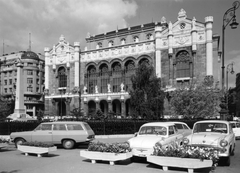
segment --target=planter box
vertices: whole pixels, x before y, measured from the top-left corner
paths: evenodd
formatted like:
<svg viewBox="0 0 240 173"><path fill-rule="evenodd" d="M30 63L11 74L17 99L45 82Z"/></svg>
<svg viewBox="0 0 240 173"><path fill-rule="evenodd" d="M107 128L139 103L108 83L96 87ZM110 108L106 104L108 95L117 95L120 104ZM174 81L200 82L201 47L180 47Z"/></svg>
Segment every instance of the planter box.
<svg viewBox="0 0 240 173"><path fill-rule="evenodd" d="M0 143L0 149L5 147L9 145L6 143Z"/></svg>
<svg viewBox="0 0 240 173"><path fill-rule="evenodd" d="M188 169L188 173L193 173L194 171L194 169L205 168L212 167L212 160L205 160L201 161L200 159L184 158L170 157L159 156L155 156L149 155L151 156L147 156L147 160L148 162L156 164L162 166L164 171L167 171L169 166L170 167L186 168Z"/></svg>
<svg viewBox="0 0 240 173"><path fill-rule="evenodd" d="M101 152L89 151L85 150L81 150L80 152L80 156L84 157L91 160L92 163L96 163L97 160L105 161L109 161L111 166L115 164L115 161L125 160L131 158L132 156L132 152L124 153L115 153Z"/></svg>
<svg viewBox="0 0 240 173"><path fill-rule="evenodd" d="M41 147L27 146L21 145L19 145L17 146L18 150L19 150L25 153L26 157L28 154L29 153L37 154L38 157L41 157L41 154L45 154L50 152L58 150L57 149L57 147L56 146L48 148Z"/></svg>

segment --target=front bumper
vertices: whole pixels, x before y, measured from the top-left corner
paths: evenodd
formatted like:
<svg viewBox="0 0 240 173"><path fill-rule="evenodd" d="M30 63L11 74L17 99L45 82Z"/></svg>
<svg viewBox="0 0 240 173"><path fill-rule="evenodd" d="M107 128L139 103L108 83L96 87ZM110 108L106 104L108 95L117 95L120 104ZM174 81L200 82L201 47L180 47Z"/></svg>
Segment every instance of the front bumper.
<svg viewBox="0 0 240 173"><path fill-rule="evenodd" d="M153 149L147 148L132 148L132 152L133 156L142 157L146 157L153 154Z"/></svg>

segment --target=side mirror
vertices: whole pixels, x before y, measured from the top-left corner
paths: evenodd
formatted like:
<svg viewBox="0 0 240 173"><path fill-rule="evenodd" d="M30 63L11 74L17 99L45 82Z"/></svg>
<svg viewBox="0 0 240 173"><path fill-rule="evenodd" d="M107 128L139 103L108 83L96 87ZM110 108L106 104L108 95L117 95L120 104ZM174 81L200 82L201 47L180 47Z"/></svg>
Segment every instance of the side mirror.
<svg viewBox="0 0 240 173"><path fill-rule="evenodd" d="M139 132L135 132L134 135L134 137L137 137L138 133Z"/></svg>

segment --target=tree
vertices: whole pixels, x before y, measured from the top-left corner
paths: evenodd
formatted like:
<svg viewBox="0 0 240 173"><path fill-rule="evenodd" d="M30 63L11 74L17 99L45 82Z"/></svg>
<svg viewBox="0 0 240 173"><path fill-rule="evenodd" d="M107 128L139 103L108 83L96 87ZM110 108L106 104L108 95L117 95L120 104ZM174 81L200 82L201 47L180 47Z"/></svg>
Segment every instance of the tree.
<svg viewBox="0 0 240 173"><path fill-rule="evenodd" d="M80 119L84 119L85 117L84 118L84 113L82 111L81 112L79 108L74 108L74 109L70 111L70 115L76 118L76 120Z"/></svg>
<svg viewBox="0 0 240 173"><path fill-rule="evenodd" d="M179 89L172 92L171 95L170 104L172 108L172 110L175 116L181 115L185 118L189 119L200 118L215 118L219 115L221 99L222 94L221 93L218 89L211 87L209 87L209 83L205 81L203 83L196 86L197 85L190 85L188 89Z"/></svg>
<svg viewBox="0 0 240 173"><path fill-rule="evenodd" d="M11 100L6 99L2 96L0 94L0 119L6 119L6 117L13 113L14 109L14 104L15 106L14 100L11 99Z"/></svg>
<svg viewBox="0 0 240 173"><path fill-rule="evenodd" d="M161 89L161 79L159 78L155 75L155 71L153 67L145 63L142 63L136 71L135 76L134 74L131 78L132 84L132 88L130 91L130 103L134 111L133 118L157 119L158 119L162 116L164 107L163 106L165 94L164 93Z"/></svg>

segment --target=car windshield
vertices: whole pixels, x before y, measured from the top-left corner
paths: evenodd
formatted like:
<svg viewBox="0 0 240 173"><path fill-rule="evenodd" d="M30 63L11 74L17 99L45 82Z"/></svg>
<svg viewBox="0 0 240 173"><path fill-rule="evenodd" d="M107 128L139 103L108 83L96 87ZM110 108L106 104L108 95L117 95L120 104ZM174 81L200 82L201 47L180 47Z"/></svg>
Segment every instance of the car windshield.
<svg viewBox="0 0 240 173"><path fill-rule="evenodd" d="M228 131L227 124L223 123L207 122L205 123L198 123L194 126L193 133L205 132L209 132L209 133L213 132L222 133L228 133Z"/></svg>
<svg viewBox="0 0 240 173"><path fill-rule="evenodd" d="M139 135L151 135L155 134L165 136L167 133L167 128L162 126L145 126L141 128L139 132Z"/></svg>

